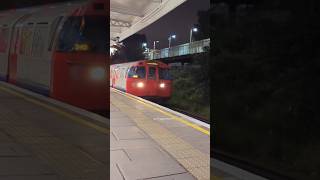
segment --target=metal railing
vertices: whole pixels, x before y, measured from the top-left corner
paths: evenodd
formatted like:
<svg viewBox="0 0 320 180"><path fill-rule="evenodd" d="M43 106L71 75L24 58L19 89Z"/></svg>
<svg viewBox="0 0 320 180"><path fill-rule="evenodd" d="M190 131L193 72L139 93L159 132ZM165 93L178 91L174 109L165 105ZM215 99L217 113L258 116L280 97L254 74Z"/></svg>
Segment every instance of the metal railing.
<svg viewBox="0 0 320 180"><path fill-rule="evenodd" d="M159 50L151 50L150 52L146 53L146 58L150 60L160 59L165 58L180 56L192 54L202 53L208 51L208 50L210 47L210 39L202 39L204 40L197 41L191 42L193 43L188 43L177 46L172 47L170 48L166 48Z"/></svg>

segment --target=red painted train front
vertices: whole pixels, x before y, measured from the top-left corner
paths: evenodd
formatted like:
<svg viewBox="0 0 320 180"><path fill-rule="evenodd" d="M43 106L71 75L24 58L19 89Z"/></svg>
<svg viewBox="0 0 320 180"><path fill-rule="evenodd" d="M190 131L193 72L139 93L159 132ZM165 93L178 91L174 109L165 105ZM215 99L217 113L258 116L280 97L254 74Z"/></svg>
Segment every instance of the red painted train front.
<svg viewBox="0 0 320 180"><path fill-rule="evenodd" d="M172 88L172 79L169 70L169 66L159 61L141 60L141 61L119 64L115 64L110 66L110 85L115 88L137 96L148 98L165 100L171 98Z"/></svg>
<svg viewBox="0 0 320 180"><path fill-rule="evenodd" d="M109 91L107 87L109 83L109 68L107 68L109 55L107 54L109 37L107 31L109 18L106 13L109 11L109 3L105 0L90 0L77 2L56 4L37 7L0 12L0 79L19 86L44 94L61 101L89 110L107 110L109 106Z"/></svg>

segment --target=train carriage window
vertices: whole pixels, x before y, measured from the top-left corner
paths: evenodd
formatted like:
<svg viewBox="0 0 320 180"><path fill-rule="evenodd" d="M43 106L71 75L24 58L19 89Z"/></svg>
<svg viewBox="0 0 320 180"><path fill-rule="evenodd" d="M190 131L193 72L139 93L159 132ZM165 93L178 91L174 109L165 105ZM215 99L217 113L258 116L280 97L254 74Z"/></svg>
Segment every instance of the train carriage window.
<svg viewBox="0 0 320 180"><path fill-rule="evenodd" d="M156 67L149 67L148 78L149 79L154 79L155 81L156 77Z"/></svg>
<svg viewBox="0 0 320 180"><path fill-rule="evenodd" d="M46 37L48 36L46 36L48 32L48 27L46 26L39 26L35 28L34 33L32 47L32 56L38 57L42 57L47 44L44 42L47 42Z"/></svg>
<svg viewBox="0 0 320 180"><path fill-rule="evenodd" d="M168 68L158 68L159 74L159 79L164 80L172 80L172 78L170 72Z"/></svg>
<svg viewBox="0 0 320 180"><path fill-rule="evenodd" d="M20 54L29 56L30 54L31 56L31 50L32 44L33 38L32 40L33 32L33 27L32 25L28 25L22 28L22 29L20 44Z"/></svg>
<svg viewBox="0 0 320 180"><path fill-rule="evenodd" d="M5 52L7 51L8 42L9 32L9 28L3 28L1 29L0 30L0 52L4 53Z"/></svg>
<svg viewBox="0 0 320 180"><path fill-rule="evenodd" d="M80 17L78 16L76 17L69 17L64 24L58 39L59 40L57 48L58 51L66 52L81 51L87 51L99 53L107 53L108 48L107 47L108 43L107 42L108 38L107 33L108 25L108 21L106 16L84 16Z"/></svg>

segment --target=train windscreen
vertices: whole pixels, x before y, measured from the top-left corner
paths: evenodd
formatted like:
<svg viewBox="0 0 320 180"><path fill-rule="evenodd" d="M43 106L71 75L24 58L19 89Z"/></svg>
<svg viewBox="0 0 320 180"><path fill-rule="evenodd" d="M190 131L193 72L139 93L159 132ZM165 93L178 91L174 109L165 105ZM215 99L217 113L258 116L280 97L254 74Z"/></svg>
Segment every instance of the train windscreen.
<svg viewBox="0 0 320 180"><path fill-rule="evenodd" d="M149 67L148 78L148 79L152 79L155 80L156 78L156 67Z"/></svg>
<svg viewBox="0 0 320 180"><path fill-rule="evenodd" d="M144 79L146 75L146 70L144 66L134 66L136 67L131 67L129 70L128 74L128 78L139 78Z"/></svg>
<svg viewBox="0 0 320 180"><path fill-rule="evenodd" d="M57 48L58 48L58 51L68 52L77 51L85 51L99 53L107 53L107 44L108 38L107 34L108 22L106 16L73 16L68 18L64 24L59 36L59 40Z"/></svg>
<svg viewBox="0 0 320 180"><path fill-rule="evenodd" d="M158 69L159 73L159 79L164 80L171 80L172 79L169 69L165 68L160 68Z"/></svg>

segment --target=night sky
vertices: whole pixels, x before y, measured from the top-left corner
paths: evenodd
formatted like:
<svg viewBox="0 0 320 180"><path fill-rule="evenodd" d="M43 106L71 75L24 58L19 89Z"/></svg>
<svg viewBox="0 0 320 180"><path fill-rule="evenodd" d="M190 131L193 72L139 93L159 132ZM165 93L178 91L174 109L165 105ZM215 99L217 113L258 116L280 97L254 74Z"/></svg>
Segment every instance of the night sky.
<svg viewBox="0 0 320 180"><path fill-rule="evenodd" d="M164 48L168 47L168 39L169 35L173 33L177 35L176 40L172 41L172 46L187 43L189 42L189 36L191 27L195 24L197 24L198 18L197 12L201 10L205 10L209 9L210 5L210 0L189 0L178 7L174 10L146 28L137 33L146 34L148 42L148 48L153 48L153 40L158 40L161 42L157 43L157 48Z"/></svg>

